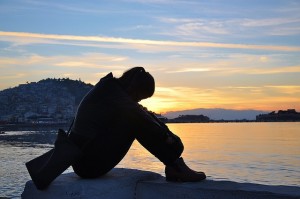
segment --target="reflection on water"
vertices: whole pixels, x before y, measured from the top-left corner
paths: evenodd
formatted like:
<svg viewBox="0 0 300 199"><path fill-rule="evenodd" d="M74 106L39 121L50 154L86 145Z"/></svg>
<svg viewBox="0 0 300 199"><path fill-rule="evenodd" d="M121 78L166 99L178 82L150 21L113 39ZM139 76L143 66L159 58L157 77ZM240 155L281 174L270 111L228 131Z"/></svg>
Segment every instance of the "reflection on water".
<svg viewBox="0 0 300 199"><path fill-rule="evenodd" d="M180 136L185 146L185 150L183 156L185 160L193 169L203 171L207 173L209 179L220 180L229 180L241 182L249 182L273 185L285 185L300 186L300 123L206 123L204 124L168 124L169 128L178 135ZM0 176L0 197L4 197L19 198L25 184L30 178L27 172L24 163L40 155L49 150L53 145L55 137L56 131L23 131L21 132L8 132L4 135L0 135L0 155L1 159ZM141 146L138 142L134 142L126 157L121 161L117 167L123 167L140 169L153 171L164 175L164 166L153 156ZM67 172L73 171L70 168Z"/></svg>
<svg viewBox="0 0 300 199"><path fill-rule="evenodd" d="M300 123L206 123L202 124L168 124L169 128L178 135L180 136L185 146L183 156L185 160L193 169L206 172L210 179L219 180L229 180L241 182L249 182L273 185L289 185L300 186ZM141 147L138 143L134 143L133 148L121 163L120 165L127 167L130 166L134 168L151 170L159 173L164 174L164 166L147 151ZM135 161L133 162L133 156Z"/></svg>
<svg viewBox="0 0 300 199"><path fill-rule="evenodd" d="M30 179L29 175L27 172L24 163L31 159L46 151L48 149L44 148L22 147L18 147L6 145L0 145L0 155L1 159L0 176L0 197L4 197L19 198L22 191L27 180Z"/></svg>

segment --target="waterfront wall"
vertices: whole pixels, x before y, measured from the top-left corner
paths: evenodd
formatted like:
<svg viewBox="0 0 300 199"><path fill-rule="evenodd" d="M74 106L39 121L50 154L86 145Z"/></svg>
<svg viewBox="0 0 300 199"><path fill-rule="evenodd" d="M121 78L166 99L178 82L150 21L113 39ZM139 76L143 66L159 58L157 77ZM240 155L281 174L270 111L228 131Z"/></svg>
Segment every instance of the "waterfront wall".
<svg viewBox="0 0 300 199"><path fill-rule="evenodd" d="M28 181L25 186L24 190L22 194L22 199L36 199L40 198L45 199L54 199L58 198L63 199L102 199L106 198L123 199L135 199L171 199L178 198L193 199L200 198L209 199L213 198L216 199L220 198L224 199L235 198L268 199L291 199L300 198L300 187L286 186L271 186L248 183L239 183L227 181L219 181L207 180L195 183L174 183L166 182L164 177L159 174L147 171L128 169L115 168L105 176L95 179L81 179L73 173L64 174L58 177L46 190L40 191L36 189L32 181Z"/></svg>

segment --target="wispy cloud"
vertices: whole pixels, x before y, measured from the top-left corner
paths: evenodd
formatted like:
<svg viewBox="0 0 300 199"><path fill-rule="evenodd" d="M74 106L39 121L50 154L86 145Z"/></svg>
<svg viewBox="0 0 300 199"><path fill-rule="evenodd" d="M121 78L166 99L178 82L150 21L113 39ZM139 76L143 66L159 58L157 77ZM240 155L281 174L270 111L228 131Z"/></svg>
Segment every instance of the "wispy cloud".
<svg viewBox="0 0 300 199"><path fill-rule="evenodd" d="M101 53L85 53L85 54L70 56L43 56L35 54L31 54L26 56L18 57L0 57L0 66L9 66L13 65L18 66L34 65L41 66L39 65L47 66L45 65L52 66L68 67L81 68L114 68L111 66L116 65L116 67L121 63L127 60L129 58L122 56L114 56Z"/></svg>
<svg viewBox="0 0 300 199"><path fill-rule="evenodd" d="M283 67L270 68L272 69L264 68L254 68L248 71L249 74L277 74L282 73L280 74L289 73L300 73L300 66L281 66Z"/></svg>
<svg viewBox="0 0 300 199"><path fill-rule="evenodd" d="M217 108L222 107L240 109L276 110L280 107L284 109L290 108L288 104L294 104L298 106L294 108L299 108L300 98L299 99L300 91L300 86L296 85L286 85L282 86L270 85L260 86L233 86L217 87L209 89L202 88L180 87L158 87L153 98L142 101L142 104L149 107L153 107L153 111L162 112L172 111L176 107L182 107L182 109L193 109L194 107L209 108ZM281 92L281 96L277 94Z"/></svg>
<svg viewBox="0 0 300 199"><path fill-rule="evenodd" d="M220 41L220 39L229 38L237 40L243 38L259 38L265 36L279 35L284 36L296 35L300 34L300 17L289 14L291 15L286 14L285 16L277 17L259 18L231 17L222 19L216 18L180 18L164 17L156 18L161 22L166 24L166 30L161 32L161 34L179 38L183 38L187 40L208 40Z"/></svg>
<svg viewBox="0 0 300 199"><path fill-rule="evenodd" d="M7 80L10 79L8 80L14 79L18 79L26 76L28 74L24 73L18 73L14 74L9 74L3 75L2 74L1 79L5 79Z"/></svg>
<svg viewBox="0 0 300 199"><path fill-rule="evenodd" d="M182 68L175 70L167 71L167 73L179 73L194 72L206 72L215 70L212 68L205 68L199 67L201 68Z"/></svg>
<svg viewBox="0 0 300 199"><path fill-rule="evenodd" d="M69 11L79 13L86 13L90 14L97 13L107 13L108 11L103 8L99 7L96 10L95 5L89 7L86 3L84 7L81 3L81 5L77 5L74 3L75 1L72 3L70 3L66 4L66 2L62 3L57 3L49 1L49 2L44 1L30 0L25 0L24 3L25 3L30 6L31 6L32 9L33 6L40 7L44 7L48 9L51 8L57 9L65 11Z"/></svg>
<svg viewBox="0 0 300 199"><path fill-rule="evenodd" d="M300 47L288 46L283 46L261 45L241 44L223 43L201 42L183 42L177 41L155 40L146 40L138 39L122 38L112 37L90 36L63 35L51 34L45 34L22 32L8 32L0 31L0 40L6 41L8 36L13 39L17 37L16 42L21 41L18 39L22 38L22 41L30 43L34 43L36 38L38 43L49 42L48 40L78 41L92 42L109 43L134 44L139 44L144 45L145 49L149 45L153 45L162 47L165 46L181 47L204 48L222 48L237 49L260 50L283 51L300 51Z"/></svg>
<svg viewBox="0 0 300 199"><path fill-rule="evenodd" d="M298 18L270 18L268 19L259 19L261 20L255 19L245 19L237 21L238 22L243 26L254 27L261 27L272 26L276 26L284 24L296 23L300 23L300 19Z"/></svg>
<svg viewBox="0 0 300 199"><path fill-rule="evenodd" d="M172 107L181 107L184 109L191 109L196 106L196 107L203 106L209 107L213 107L215 102L219 101L219 96L220 92L218 90L210 89L203 89L187 87L160 87L158 86L153 97L149 99L142 101L142 104L148 107L153 107L152 110L159 112L164 112L169 111L175 109Z"/></svg>
<svg viewBox="0 0 300 199"><path fill-rule="evenodd" d="M213 67L206 67L200 66L197 68L185 68L183 67L179 69L175 70L170 70L166 72L169 73L184 73L205 72L211 72L215 75L222 74L222 75L237 74L245 74L260 75L275 74L296 73L300 73L300 66L285 66L272 68L254 67L237 67L233 66Z"/></svg>
<svg viewBox="0 0 300 199"><path fill-rule="evenodd" d="M270 89L276 90L276 91L286 95L288 94L289 95L293 95L295 96L300 95L300 86L298 85L269 85L265 86L265 88ZM300 99L299 100L300 102Z"/></svg>

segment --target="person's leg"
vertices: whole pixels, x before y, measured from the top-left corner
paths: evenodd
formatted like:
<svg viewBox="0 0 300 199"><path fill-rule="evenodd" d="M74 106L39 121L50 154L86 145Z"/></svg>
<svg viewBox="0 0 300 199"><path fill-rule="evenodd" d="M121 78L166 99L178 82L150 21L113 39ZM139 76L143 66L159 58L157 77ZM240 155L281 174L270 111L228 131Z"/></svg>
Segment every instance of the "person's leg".
<svg viewBox="0 0 300 199"><path fill-rule="evenodd" d="M54 148L42 155L26 163L27 169L34 183L38 189L45 189L53 180L67 169L74 162L81 157L82 153L80 149L71 141L68 139L67 135L64 131L60 129L58 133L57 138L54 145Z"/></svg>
<svg viewBox="0 0 300 199"><path fill-rule="evenodd" d="M82 149L84 155L74 163L72 165L74 172L79 176L83 178L95 178L105 174L113 168L121 161L128 151L133 142L135 138L131 135L125 132L119 131L113 131L111 132L107 132L104 134L100 133L93 138L87 137L80 135L71 132L69 136L72 141Z"/></svg>
<svg viewBox="0 0 300 199"><path fill-rule="evenodd" d="M154 132L150 132L146 130L136 133L136 138L140 144L144 147L151 153L155 156L163 163L166 165L172 164L174 162L180 157L184 149L184 146L180 138L174 134L173 133L162 130L161 130Z"/></svg>
<svg viewBox="0 0 300 199"><path fill-rule="evenodd" d="M205 173L201 172L197 172L191 169L185 164L184 160L180 157L183 151L184 147L182 142L180 138L165 128L160 129L155 132L153 132L146 130L137 134L136 135L136 139L150 152L154 155L162 162L167 166L165 168L166 180L169 181L194 182L199 181L206 179Z"/></svg>

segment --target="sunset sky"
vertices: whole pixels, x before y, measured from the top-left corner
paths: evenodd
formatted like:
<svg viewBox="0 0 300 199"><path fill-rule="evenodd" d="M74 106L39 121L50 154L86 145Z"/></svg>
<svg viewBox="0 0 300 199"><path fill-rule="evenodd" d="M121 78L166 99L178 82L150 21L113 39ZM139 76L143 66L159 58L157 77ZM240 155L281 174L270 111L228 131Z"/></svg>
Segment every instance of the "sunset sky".
<svg viewBox="0 0 300 199"><path fill-rule="evenodd" d="M156 91L153 97L142 103L155 112L161 112L199 108L252 109L268 111L291 108L300 111L300 0L147 0L109 0L105 1L95 0L84 1L72 0L0 0L0 90L29 82L35 82L45 78L60 78L67 77L94 84L107 73L112 72L117 78L124 71L134 66L144 66L156 79Z"/></svg>

